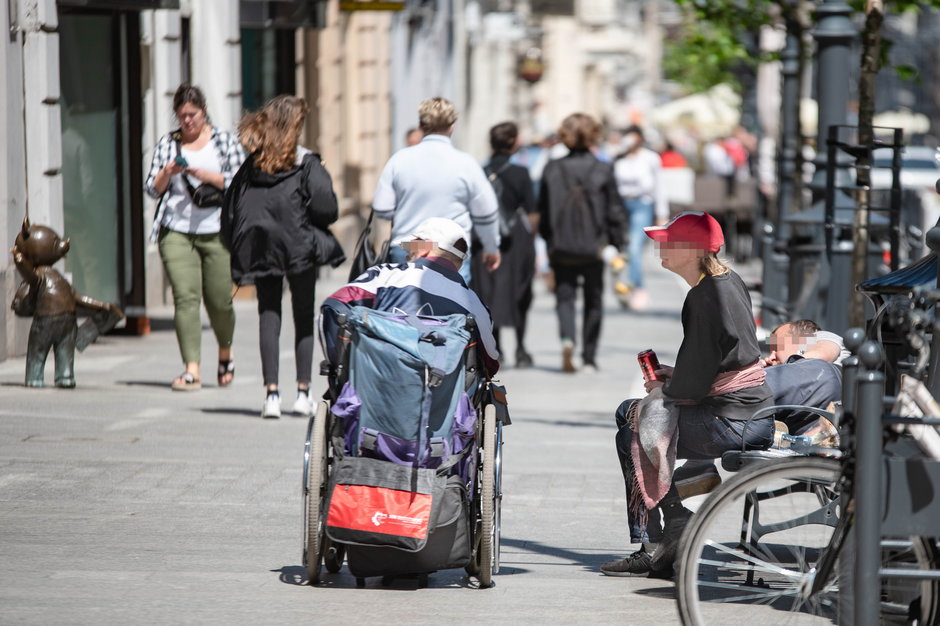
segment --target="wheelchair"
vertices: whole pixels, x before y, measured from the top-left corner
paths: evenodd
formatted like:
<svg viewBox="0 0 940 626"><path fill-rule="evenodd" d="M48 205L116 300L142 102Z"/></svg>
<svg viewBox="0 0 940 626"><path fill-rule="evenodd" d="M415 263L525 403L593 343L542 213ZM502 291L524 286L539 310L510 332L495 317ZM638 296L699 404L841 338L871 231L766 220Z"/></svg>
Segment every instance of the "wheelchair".
<svg viewBox="0 0 940 626"><path fill-rule="evenodd" d="M485 377L474 318L465 315L421 316L385 312L354 306L342 313L325 309L320 319L320 342L329 358L322 363L320 373L327 378L327 389L309 421L303 455L303 561L311 586L321 582L321 569L337 574L345 563L361 588L369 577L381 576L383 585L398 577L417 577L419 588L427 585L429 572L461 568L478 580L480 588L488 588L499 571L502 450L502 428L510 424L504 389Z"/></svg>

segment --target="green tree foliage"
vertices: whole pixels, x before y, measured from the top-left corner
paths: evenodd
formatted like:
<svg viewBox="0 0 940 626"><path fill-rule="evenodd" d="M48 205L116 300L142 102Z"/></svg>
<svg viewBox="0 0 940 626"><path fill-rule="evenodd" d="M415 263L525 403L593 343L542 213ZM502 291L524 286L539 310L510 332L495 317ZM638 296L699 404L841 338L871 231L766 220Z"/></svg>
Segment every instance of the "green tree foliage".
<svg viewBox="0 0 940 626"><path fill-rule="evenodd" d="M724 82L740 93L742 86L742 73L755 73L757 64L762 60L754 49L748 49L746 33L755 34L751 41L756 41L756 35L762 25L769 23L781 11L772 8L779 3L769 0L675 0L684 13L683 23L678 33L666 43L663 61L664 77L681 85L692 93L703 91Z"/></svg>

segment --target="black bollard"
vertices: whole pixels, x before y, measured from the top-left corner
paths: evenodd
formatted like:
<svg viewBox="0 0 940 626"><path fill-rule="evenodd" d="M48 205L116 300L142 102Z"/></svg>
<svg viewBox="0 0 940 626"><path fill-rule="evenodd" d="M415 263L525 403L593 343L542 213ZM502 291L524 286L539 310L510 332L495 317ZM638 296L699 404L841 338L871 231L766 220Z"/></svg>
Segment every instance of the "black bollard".
<svg viewBox="0 0 940 626"><path fill-rule="evenodd" d="M856 565L854 585L854 613L856 626L874 626L880 623L880 593L876 592L881 586L879 570L881 565L881 528L880 515L884 499L881 485L883 437L882 412L884 389L884 376L880 370L884 357L882 347L875 341L866 341L859 350L860 370L858 374L858 385L856 421L854 500L855 508L855 537Z"/></svg>
<svg viewBox="0 0 940 626"><path fill-rule="evenodd" d="M851 352L851 356L842 361L842 400L843 414L854 415L857 405L856 399L857 391L857 379L859 363L858 353L865 340L865 331L859 328L852 328L847 331L844 338L844 345Z"/></svg>

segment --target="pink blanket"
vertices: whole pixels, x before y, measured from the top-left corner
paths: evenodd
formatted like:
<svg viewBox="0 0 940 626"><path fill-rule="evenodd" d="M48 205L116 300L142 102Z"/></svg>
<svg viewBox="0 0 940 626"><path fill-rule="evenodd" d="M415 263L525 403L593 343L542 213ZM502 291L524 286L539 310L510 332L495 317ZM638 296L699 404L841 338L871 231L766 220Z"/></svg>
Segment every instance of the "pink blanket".
<svg viewBox="0 0 940 626"><path fill-rule="evenodd" d="M636 506L641 500L647 510L656 506L669 490L675 466L678 434L679 404L695 404L690 401L674 400L665 396L660 388L656 388L645 397L632 405L628 417L628 422L636 434L631 440L631 456L636 475L631 488L631 511L641 516L645 513ZM708 396L720 395L762 384L766 374L758 361L746 368L721 374L715 379Z"/></svg>

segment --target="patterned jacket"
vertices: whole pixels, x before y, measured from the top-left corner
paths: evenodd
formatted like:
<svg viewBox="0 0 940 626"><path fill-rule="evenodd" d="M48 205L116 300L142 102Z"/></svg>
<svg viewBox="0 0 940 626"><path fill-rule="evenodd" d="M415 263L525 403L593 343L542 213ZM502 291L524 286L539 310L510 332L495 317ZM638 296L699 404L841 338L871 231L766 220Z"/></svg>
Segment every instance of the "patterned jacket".
<svg viewBox="0 0 940 626"><path fill-rule="evenodd" d="M167 200L173 189L171 184L162 195L157 191L154 185L157 174L172 160L179 154L181 137L181 130L177 129L162 136L155 147L148 176L145 183L145 189L148 195L159 200L150 236L150 241L155 243L165 216ZM211 141L219 157L219 161L224 180L224 189L228 188L235 174L245 159L245 152L233 133L212 127Z"/></svg>

